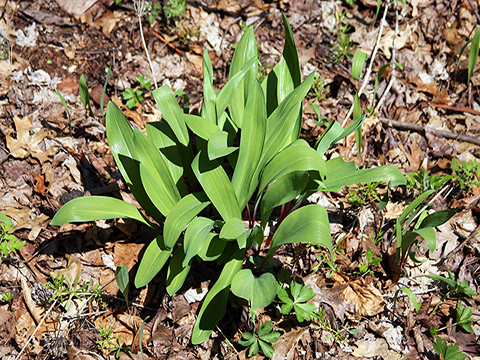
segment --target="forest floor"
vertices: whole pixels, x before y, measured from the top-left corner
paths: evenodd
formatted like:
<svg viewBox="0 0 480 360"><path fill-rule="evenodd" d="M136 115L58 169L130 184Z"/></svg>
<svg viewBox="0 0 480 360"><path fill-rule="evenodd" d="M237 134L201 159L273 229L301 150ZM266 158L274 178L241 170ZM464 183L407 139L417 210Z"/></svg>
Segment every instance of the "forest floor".
<svg viewBox="0 0 480 360"><path fill-rule="evenodd" d="M133 2L53 0L24 1L0 0L0 117L0 211L13 220L14 235L26 244L16 252L0 258L0 359L101 359L117 357L123 359L246 359L247 352L237 341L251 327L242 309L230 308L208 341L200 345L190 345L191 331L206 288L217 275L216 268L191 273L191 285L171 298L165 291L165 272L161 272L148 286L137 290L131 286L128 307L115 280L115 267L124 263L133 273L145 247L154 237L135 221L121 220L50 226L50 221L61 206L74 197L93 195L114 196L136 204L118 171L108 145L100 102L108 67L112 66L103 104L113 101L120 107L132 126L144 131L146 123L162 119L149 90L144 88L143 100L128 109L121 93L127 89L140 89L136 77L142 75L188 94L191 112L198 115L202 102L202 53L207 48L213 65L215 90L225 85L234 48L247 24L254 27L260 55L260 73L265 76L282 55L284 39L282 11L292 27L304 77L316 69L318 76L304 103L302 137L313 145L324 131L311 105L316 103L325 119L343 124L354 101L354 94L366 83L360 98L363 110L375 109L362 126L362 152L359 160L353 134L327 151L326 158L340 156L367 168L388 164L397 166L405 174L418 173L418 185L393 189L390 203L381 211L378 203L387 191L386 184L366 184L308 198L327 207L336 259L330 261L322 249L305 245L286 245L279 250L278 260L314 290L318 317L299 323L294 314L282 315L276 302L259 314L261 322L272 320L281 337L273 346L275 359L438 359L433 343L438 338L448 344L459 344L459 350L471 358L480 357L479 341L480 209L480 72L475 71L467 84L469 45L457 64L463 45L472 38L480 21L476 0L407 0L407 4L382 4L376 21L376 0L357 0L352 7L344 1L296 0L264 1L188 1L183 17L166 17L161 7L143 18L143 33L153 65L153 75L146 55ZM457 214L436 229L436 248L432 252L420 237L416 255L423 263L391 261L395 245L390 244L395 221L416 196L430 188L437 190L427 199L435 210L455 209ZM353 80L350 60L355 48L368 54L365 68L372 67L368 79ZM85 74L95 117L87 113L79 95L80 75ZM374 97L374 80L382 65L395 61L404 67L389 65L381 77ZM455 286L421 275L440 275L448 278L451 270ZM54 282L60 274L79 281L70 285ZM68 115L54 89L59 89L69 110ZM443 354L442 359L457 359L456 354ZM170 0L170 10L176 10L175 1ZM9 242L2 232L0 244Z"/></svg>

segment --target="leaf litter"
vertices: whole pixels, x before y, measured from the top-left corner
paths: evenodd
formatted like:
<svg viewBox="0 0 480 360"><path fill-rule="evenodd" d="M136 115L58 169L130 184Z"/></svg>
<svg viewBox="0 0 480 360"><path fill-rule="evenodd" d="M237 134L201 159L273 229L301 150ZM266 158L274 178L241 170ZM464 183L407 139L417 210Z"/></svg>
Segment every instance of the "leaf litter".
<svg viewBox="0 0 480 360"><path fill-rule="evenodd" d="M92 358L113 355L100 349L99 327L112 326L113 343L131 348L133 357L140 354L140 327L148 314L141 340L145 358L197 358L246 357L245 350L233 349L232 342L247 323L232 309L214 337L201 346L188 345L196 314L207 283L197 284L213 275L199 269L184 295L164 296L165 281L160 275L142 291L133 290L134 304L126 308L114 279L114 268L122 263L134 270L149 234L137 225L118 220L53 228L47 225L57 209L70 198L104 191L134 201L117 173L105 140L104 128L98 107L95 120L86 116L78 94L77 78L84 72L91 89L103 86L105 65L116 62L106 95L121 105L118 92L134 84L136 75L153 76L143 54L134 12L126 5L115 10L108 2L90 1L81 8L66 0L54 2L20 2L3 0L0 24L1 34L16 40L11 62L2 59L0 69L0 126L2 134L0 152L0 210L14 220L17 237L28 241L19 258L1 265L1 292L11 292L14 300L0 304L0 356L17 356L25 344L29 354L38 355L62 348L64 338L68 358ZM434 207L455 208L458 214L436 229L437 245L434 253L421 246L417 255L431 258L419 266L407 261L397 284L392 283L387 260L391 253L391 225L411 200L409 190L398 190L386 210L379 212L374 201L362 206L371 210L375 221L362 221L347 199L348 191L329 194L325 202L331 218L338 218L332 234L345 254L337 253L334 270L322 261L321 251L309 246L296 255L294 246L286 246L282 255L295 274L314 290L315 296L310 302L325 313L324 327L297 322L294 317L282 321L274 311L264 311L263 322L272 320L283 334L275 346L275 358L380 357L384 359L401 359L434 351L428 327L444 324L455 309L455 301L440 301L446 290L430 279L417 276L428 274L447 276L447 268L478 293L478 262L479 184L465 191L452 179ZM394 164L407 173L428 169L433 174L452 174L450 161L453 157L467 161L480 159L480 147L457 140L447 140L428 129L433 128L478 139L480 129L479 98L475 88L466 87L467 54L460 58L460 69L455 68L456 57L476 26L475 10L468 3L412 1L399 5L401 24L396 30L394 10L388 14L380 42L380 50L374 71L394 57L405 66L404 71L387 72L380 81L377 97L381 97L393 73L396 79L377 118L373 117L365 130L362 163L371 166ZM348 60L335 64L328 60L329 49L335 41L335 12L342 11L356 15L346 21L352 28L350 40L369 55L378 36L378 24L372 27L376 2L360 1L351 8L343 2L324 1L307 3L296 1L267 4L256 0L249 8L239 3L220 2L206 6L188 6L183 20L176 23L157 19L149 30L158 32L184 55L149 36L156 78L162 83L174 84L191 96L192 109L200 106L202 50L207 47L214 67L215 86L222 83L231 60L232 48L242 30L238 16L255 25L263 59L270 60L281 50L280 11L284 11L291 20L304 67L319 69L329 87L324 98L309 101L320 105L323 114L342 123L352 101L355 83L348 74ZM68 277L67 283L92 284L84 289L92 297L92 286L102 286L103 298L92 302L76 299L74 308L64 308L68 302L59 300L49 316L45 316L53 302L41 303L35 285L46 284L57 275ZM386 231L380 244L383 261L373 269L375 273L360 277L354 271L372 244L363 238ZM160 117L148 95L144 104L132 110L122 108L134 126L144 131L146 122ZM474 337L452 326L441 339L459 343L461 350L473 357L479 356ZM422 306L417 314L408 296L399 296L398 309L393 308L393 295L398 286L409 286ZM320 133L307 106L302 135L315 141ZM52 88L62 89L74 118L74 133L69 132L67 116ZM337 145L326 155L356 158L350 143ZM421 126L422 131L413 132L381 122L380 117ZM461 300L478 313L478 296ZM44 14L65 19L62 27L52 24ZM474 335L480 336L480 328L473 322ZM479 79L474 72L472 82L475 87ZM46 51L40 58L39 47Z"/></svg>

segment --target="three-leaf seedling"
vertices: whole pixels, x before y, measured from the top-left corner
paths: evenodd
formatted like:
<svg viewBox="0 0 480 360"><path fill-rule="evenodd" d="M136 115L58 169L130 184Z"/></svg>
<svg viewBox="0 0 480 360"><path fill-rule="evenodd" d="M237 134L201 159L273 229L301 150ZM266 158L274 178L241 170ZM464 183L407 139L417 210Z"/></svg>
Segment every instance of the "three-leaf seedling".
<svg viewBox="0 0 480 360"><path fill-rule="evenodd" d="M265 324L259 323L258 330L255 334L255 331L249 332L245 332L242 337L238 342L241 345L249 348L247 356L250 357L259 353L260 349L266 357L273 358L274 350L272 344L276 342L280 336L280 333L276 331L273 331L273 326L272 321L267 321Z"/></svg>
<svg viewBox="0 0 480 360"><path fill-rule="evenodd" d="M122 94L123 98L126 102L126 106L130 109L134 108L137 103L141 103L144 99L142 89L149 90L151 83L151 79L147 78L142 75L138 75L136 79L141 89L133 89L131 88L126 89Z"/></svg>

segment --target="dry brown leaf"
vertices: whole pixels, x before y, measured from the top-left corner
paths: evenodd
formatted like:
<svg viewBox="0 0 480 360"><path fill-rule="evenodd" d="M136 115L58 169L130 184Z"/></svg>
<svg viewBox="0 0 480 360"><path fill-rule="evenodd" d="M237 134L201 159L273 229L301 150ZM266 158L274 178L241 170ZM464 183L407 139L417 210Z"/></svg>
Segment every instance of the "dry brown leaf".
<svg viewBox="0 0 480 360"><path fill-rule="evenodd" d="M80 260L76 257L69 254L66 254L65 256L67 260L67 267L58 271L58 272L52 274L53 276L61 278L63 275L67 279L69 284L74 284L80 274L81 266Z"/></svg>
<svg viewBox="0 0 480 360"><path fill-rule="evenodd" d="M49 220L49 217L43 213L35 217L35 212L28 208L22 208L20 209L9 207L1 211L6 215L13 219L18 224L14 227L17 229L32 229L36 227L36 226L40 226L44 223Z"/></svg>
<svg viewBox="0 0 480 360"><path fill-rule="evenodd" d="M116 319L121 322L121 323L135 332L139 329L143 321L141 317L133 315L126 314L122 313L124 314L116 314Z"/></svg>
<svg viewBox="0 0 480 360"><path fill-rule="evenodd" d="M0 348L7 344L10 340L15 334L15 315L12 313L0 307Z"/></svg>
<svg viewBox="0 0 480 360"><path fill-rule="evenodd" d="M51 161L56 152L56 148L51 147L44 151L38 146L46 137L50 136L49 132L43 128L39 130L32 135L29 134L32 127L32 119L29 115L22 118L15 116L14 119L16 130L16 139L11 136L12 131L6 135L7 146L10 151L11 155L17 158L23 159L29 156L31 156L37 159L42 163L46 161Z"/></svg>
<svg viewBox="0 0 480 360"><path fill-rule="evenodd" d="M296 348L302 349L306 344L311 342L311 338L309 329L308 327L289 331L280 336L280 338L273 345L275 351L272 360L291 360L295 359Z"/></svg>

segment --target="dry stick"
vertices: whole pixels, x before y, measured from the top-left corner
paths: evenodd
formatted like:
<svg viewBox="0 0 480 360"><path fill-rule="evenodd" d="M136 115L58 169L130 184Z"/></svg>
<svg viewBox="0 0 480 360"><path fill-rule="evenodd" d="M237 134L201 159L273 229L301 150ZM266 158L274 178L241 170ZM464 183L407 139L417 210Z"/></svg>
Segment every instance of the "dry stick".
<svg viewBox="0 0 480 360"><path fill-rule="evenodd" d="M402 121L398 121L386 118L387 117L379 117L379 119L384 125L392 127L401 130L406 130L418 132L425 132L427 129L432 132L442 136L449 139L471 143L480 146L480 139L474 137L445 131L436 129L428 125L423 125L410 123Z"/></svg>
<svg viewBox="0 0 480 360"><path fill-rule="evenodd" d="M478 233L480 233L480 223L461 244L460 244L446 256L437 263L436 266L441 266L446 261L459 251L465 246L467 242L474 238L477 234Z"/></svg>
<svg viewBox="0 0 480 360"><path fill-rule="evenodd" d="M362 85L358 93L358 97L362 94L369 80L372 70L375 57L378 50L380 46L380 41L382 34L384 25L386 21L386 17L390 4L388 1L381 21L379 32L375 46L371 57L369 67L363 79ZM353 110L354 104L352 104L342 124L344 128L346 123L352 114Z"/></svg>
<svg viewBox="0 0 480 360"><path fill-rule="evenodd" d="M375 108L375 112L379 113L388 93L389 93L392 86L396 79L396 78L393 72L392 72L390 80L377 105ZM396 41L398 34L398 9L397 2L395 2L395 31L393 43L392 56L392 62L396 62ZM392 67L394 71L395 69L395 64L392 64ZM373 102L376 99L372 99Z"/></svg>
<svg viewBox="0 0 480 360"><path fill-rule="evenodd" d="M21 356L32 339L35 334L43 323L44 321L49 315L52 309L56 306L58 297L50 307L46 314L43 316L40 322L28 339L24 346L21 350L20 352L15 359L16 360L18 360Z"/></svg>
<svg viewBox="0 0 480 360"><path fill-rule="evenodd" d="M477 10L473 4L471 0L468 0L469 3L472 8L472 10L473 10L478 22L480 22L480 17L478 12L477 11Z"/></svg>
<svg viewBox="0 0 480 360"><path fill-rule="evenodd" d="M142 23L141 18L145 13L145 1L143 0L138 0L140 1L135 1L135 9L137 13L137 16L139 21L141 37L143 46L145 50L146 54L150 67L156 90L158 87L156 77L154 73L153 65L151 61L144 37Z"/></svg>

